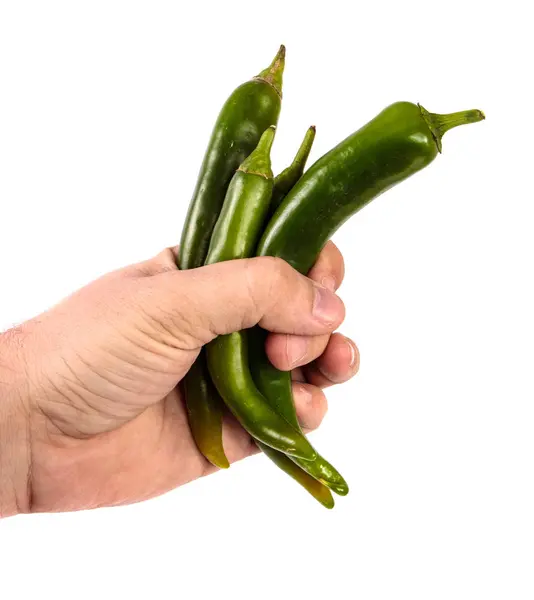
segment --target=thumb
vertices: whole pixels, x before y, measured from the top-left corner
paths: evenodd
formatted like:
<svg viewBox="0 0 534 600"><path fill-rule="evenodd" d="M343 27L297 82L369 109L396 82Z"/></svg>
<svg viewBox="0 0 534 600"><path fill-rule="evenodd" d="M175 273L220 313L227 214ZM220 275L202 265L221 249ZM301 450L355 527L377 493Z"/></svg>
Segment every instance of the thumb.
<svg viewBox="0 0 534 600"><path fill-rule="evenodd" d="M272 332L302 335L318 335L332 332L342 323L345 314L343 302L336 294L299 273L281 258L261 257L249 259L235 260L186 271L173 270L156 275L158 293L151 297L156 303L157 317L164 329L182 341L186 340L190 348L198 347L207 343L217 336L252 327L257 324Z"/></svg>

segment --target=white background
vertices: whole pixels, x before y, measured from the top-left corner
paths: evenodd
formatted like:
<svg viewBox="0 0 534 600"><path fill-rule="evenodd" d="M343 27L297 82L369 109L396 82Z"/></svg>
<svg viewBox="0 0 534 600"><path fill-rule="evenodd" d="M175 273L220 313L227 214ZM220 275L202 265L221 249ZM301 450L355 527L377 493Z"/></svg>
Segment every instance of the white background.
<svg viewBox="0 0 534 600"><path fill-rule="evenodd" d="M346 257L347 271L341 294L349 311L342 331L356 339L361 351L361 372L354 381L328 392L331 411L312 440L347 477L352 493L326 512L264 458L259 456L154 500L134 506L72 514L17 517L0 522L0 596L5 599L256 598L461 599L534 597L534 486L533 291L532 94L531 27L520 2L275 2L22 1L0 1L0 330L35 315L102 273L154 254L177 241L204 150L217 112L232 89L267 65L281 42L287 45L284 103L274 150L275 172L286 166L310 123L319 128L312 161L395 100L412 100L437 113L481 107L487 121L448 133L442 154L431 167L372 203L334 237Z"/></svg>

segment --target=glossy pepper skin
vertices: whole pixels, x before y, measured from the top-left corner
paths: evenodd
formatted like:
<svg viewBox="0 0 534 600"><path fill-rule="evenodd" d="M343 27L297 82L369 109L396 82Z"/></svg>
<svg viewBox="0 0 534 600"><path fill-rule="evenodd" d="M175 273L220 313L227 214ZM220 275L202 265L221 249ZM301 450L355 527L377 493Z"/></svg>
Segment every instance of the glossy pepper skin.
<svg viewBox="0 0 534 600"><path fill-rule="evenodd" d="M274 185L271 203L271 213L274 213L285 197L301 177L304 171L306 163L312 148L316 133L316 126L311 126L307 131L303 140L291 164L274 178Z"/></svg>
<svg viewBox="0 0 534 600"><path fill-rule="evenodd" d="M293 399L291 378L290 373L276 369L269 360L264 350L267 333L259 327L255 327L247 332L249 343L250 368L253 379L258 388L275 410L296 428L300 429ZM318 453L316 459L312 461L305 461L293 456L289 458L310 476L336 493L343 496L348 494L349 489L347 483L338 471L325 459ZM305 487L305 479L301 483Z"/></svg>
<svg viewBox="0 0 534 600"><path fill-rule="evenodd" d="M294 186L271 219L258 246L257 255L281 257L304 275L309 271L325 243L346 220L375 197L429 164L441 150L441 138L445 132L456 126L482 120L484 116L481 111L474 110L444 115L430 113L420 106L402 101L387 108L368 124L345 140L315 163ZM280 411L287 411L293 404L286 400L291 393L291 373L280 371L270 364L262 347L250 365L257 384Z"/></svg>
<svg viewBox="0 0 534 600"><path fill-rule="evenodd" d="M282 81L285 59L285 47L281 46L271 65L256 77L237 88L226 101L216 121L201 168L194 193L190 203L180 242L179 268L183 270L203 266L212 233L222 207L228 185L239 166L257 145L262 134L269 126L277 124L281 107Z"/></svg>
<svg viewBox="0 0 534 600"><path fill-rule="evenodd" d="M216 390L210 378L206 362L205 351L202 349L199 356L184 379L184 390L189 423L193 437L198 448L201 452L211 463L220 468L229 468L229 462L225 454L222 442L222 419L223 403Z"/></svg>
<svg viewBox="0 0 534 600"><path fill-rule="evenodd" d="M251 436L269 446L291 455L310 460L315 459L315 452L303 434L275 412L256 387L250 374L246 336L241 331L227 335L219 336L206 346L209 372L217 390L227 406L243 427ZM270 151L274 138L274 126L264 132L256 149L243 163L230 182L222 210L211 238L206 264L211 264L228 260L250 257L253 253L268 211L273 187L273 177L270 160Z"/></svg>
<svg viewBox="0 0 534 600"><path fill-rule="evenodd" d="M214 384L227 406L242 426L252 437L276 450L292 456L297 456L305 460L315 460L316 453L303 434L297 430L275 411L257 388L251 376L248 364L247 336L240 332L230 334L218 337L207 345L208 366Z"/></svg>
<svg viewBox="0 0 534 600"><path fill-rule="evenodd" d="M447 130L462 124L480 121L485 117L481 111L474 110L444 115L430 113L419 105L406 102L399 102L389 106L365 126L347 138L311 166L286 197L268 224L258 247L257 254L281 257L302 273L307 273L315 261L324 244L347 219L380 194L430 164L441 150L441 138Z"/></svg>
<svg viewBox="0 0 534 600"><path fill-rule="evenodd" d="M256 442L258 446L279 468L285 472L295 480L326 508L331 509L334 507L334 500L328 488L302 470L292 459L284 454L273 449L259 442Z"/></svg>
<svg viewBox="0 0 534 600"><path fill-rule="evenodd" d="M282 45L271 65L256 77L237 88L226 101L216 121L201 168L182 232L178 265L181 270L199 267L204 264L212 232L220 212L229 182L237 168L256 146L264 130L268 127L277 123L281 107L282 81L285 59L285 49ZM184 379L183 388L192 434L199 449L209 461L219 468L227 468L229 464L222 445L222 402L215 390L207 372L205 357L203 352Z"/></svg>
<svg viewBox="0 0 534 600"><path fill-rule="evenodd" d="M264 351L266 333L258 326L246 332L249 342L249 352L251 371L255 384L276 411L296 428L300 429L293 400L291 380L287 373L279 371L272 365ZM271 460L305 488L313 496L327 508L332 508L334 504L331 494L324 487L325 485L340 495L347 495L348 485L338 471L320 455L313 461L307 461L294 457L288 457L271 449L268 455ZM316 134L316 126L311 126L307 131L301 144L291 164L275 177L270 210L271 216L303 174ZM258 445L265 453L265 446Z"/></svg>

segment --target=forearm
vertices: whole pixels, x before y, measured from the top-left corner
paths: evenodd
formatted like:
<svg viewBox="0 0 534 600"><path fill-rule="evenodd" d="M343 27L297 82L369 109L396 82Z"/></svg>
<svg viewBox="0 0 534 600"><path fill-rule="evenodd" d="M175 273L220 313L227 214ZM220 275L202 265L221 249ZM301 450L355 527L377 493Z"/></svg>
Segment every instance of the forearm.
<svg viewBox="0 0 534 600"><path fill-rule="evenodd" d="M28 383L26 372L24 354L24 340L26 336L23 330L17 328L0 334L0 518L30 511L31 506L30 493L30 478L31 448L29 430L29 412Z"/></svg>

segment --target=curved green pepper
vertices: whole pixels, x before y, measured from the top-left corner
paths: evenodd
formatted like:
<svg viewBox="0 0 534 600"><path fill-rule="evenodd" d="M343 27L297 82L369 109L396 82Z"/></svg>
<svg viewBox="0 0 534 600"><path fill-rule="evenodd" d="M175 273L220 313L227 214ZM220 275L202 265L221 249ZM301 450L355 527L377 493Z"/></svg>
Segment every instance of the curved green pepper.
<svg viewBox="0 0 534 600"><path fill-rule="evenodd" d="M325 243L348 218L381 193L428 165L441 151L441 139L445 132L454 127L484 119L482 111L474 110L444 115L430 113L420 106L402 101L387 108L368 124L345 140L315 163L291 190L268 224L257 250L258 255L281 257L303 274L309 271ZM263 349L252 364L257 384L273 403L277 401L278 410L287 411L291 404L286 400L291 388L290 373L277 370L269 362Z"/></svg>
<svg viewBox="0 0 534 600"><path fill-rule="evenodd" d="M189 207L181 238L178 265L181 270L199 267L204 264L211 235L221 209L229 182L238 167L256 146L265 129L277 123L281 107L282 81L285 59L285 49L282 45L271 65L256 77L238 87L226 101L216 121ZM183 386L192 434L199 449L210 462L221 468L227 468L229 464L222 445L222 402L212 385L205 363L205 357L202 353L184 379Z"/></svg>
<svg viewBox="0 0 534 600"><path fill-rule="evenodd" d="M250 364L251 373L254 381L258 388L275 410L296 428L300 429L293 399L291 377L289 372L277 370L272 364L265 353L265 341L267 334L262 328L256 327L248 332ZM341 475L328 461L318 454L315 460L311 461L302 460L297 457L290 457L292 461L313 478L340 495L347 495L349 490L347 483Z"/></svg>
<svg viewBox="0 0 534 600"><path fill-rule="evenodd" d="M444 115L430 113L420 106L406 102L399 102L388 107L361 129L347 138L312 165L287 196L268 224L258 247L257 254L281 257L303 274L308 273L325 243L347 219L380 194L430 164L441 150L441 138L450 128L482 120L484 116L480 110L473 110Z"/></svg>
<svg viewBox="0 0 534 600"><path fill-rule="evenodd" d="M304 435L274 411L255 385L250 374L246 336L243 331L227 335L219 336L206 346L208 366L214 384L225 403L243 427L255 439L282 452L312 461L317 455ZM274 126L264 132L256 149L242 164L230 182L222 210L211 239L206 264L252 256L269 208L273 185L273 178L270 160L270 151L274 138Z"/></svg>
<svg viewBox="0 0 534 600"><path fill-rule="evenodd" d="M268 446L256 441L258 446L278 467L289 475L301 485L317 500L324 506L329 509L333 508L335 503L329 489L320 482L309 475L298 466L292 459L281 452L279 452Z"/></svg>
<svg viewBox="0 0 534 600"><path fill-rule="evenodd" d="M257 254L281 257L302 273L307 273L314 263L322 247L344 221L381 193L429 164L441 150L441 138L447 130L459 125L479 121L485 117L477 110L445 115L432 114L418 105L402 102L388 107L367 125L344 141L314 164L291 190L269 223L258 247ZM286 400L291 391L291 374L272 367L263 350L251 365L258 385L269 399L277 403L278 410L287 410L293 405Z"/></svg>
<svg viewBox="0 0 534 600"><path fill-rule="evenodd" d="M209 142L186 218L180 243L179 268L183 270L203 266L213 231L223 204L228 186L236 170L257 145L262 134L269 126L277 124L281 106L282 80L285 63L285 47L281 46L271 65L254 78L238 87L226 101L217 119Z"/></svg>
<svg viewBox="0 0 534 600"><path fill-rule="evenodd" d="M274 409L296 428L300 430L292 394L291 380L286 373L278 370L272 365L264 351L266 332L259 327L255 327L247 332L249 343L249 350L251 373L256 385ZM313 461L304 461L295 457L288 458L295 463L292 467L284 455L274 456L272 450L270 457L278 466L295 479L323 504L327 506L322 500L332 496L323 489L325 485L340 495L346 495L349 487L337 470L320 455ZM287 194L301 177L315 137L316 127L312 126L308 130L300 147L291 165L282 171L274 180L273 196L271 202L271 213L275 210ZM299 469L294 466L299 466L303 472L299 473Z"/></svg>
<svg viewBox="0 0 534 600"><path fill-rule="evenodd" d="M228 468L230 464L225 454L222 442L222 413L223 403L212 382L208 372L204 350L203 348L200 354L188 373L188 376L184 378L184 390L189 423L193 437L198 448L201 452L211 463L220 468Z"/></svg>

